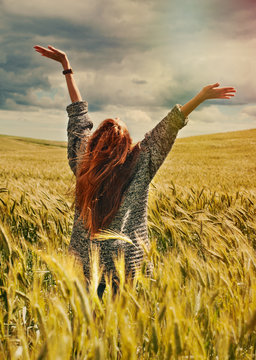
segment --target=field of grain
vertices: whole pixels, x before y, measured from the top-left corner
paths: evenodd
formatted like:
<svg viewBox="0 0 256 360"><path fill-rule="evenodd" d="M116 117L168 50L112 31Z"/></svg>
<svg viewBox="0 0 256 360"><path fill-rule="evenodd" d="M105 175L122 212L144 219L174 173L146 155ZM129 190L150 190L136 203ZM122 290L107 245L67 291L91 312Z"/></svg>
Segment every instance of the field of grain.
<svg viewBox="0 0 256 360"><path fill-rule="evenodd" d="M155 265L152 279L146 278L141 269L133 283L125 281L123 260L119 259L117 266L121 283L119 293L113 298L109 281L101 302L96 293L100 270L97 265L97 253L93 260L93 276L88 290L86 288L81 267L67 252L72 228L73 215L71 190L74 186L75 180L67 161L66 143L0 135L0 162L0 359L50 360L89 359L220 359L256 359L256 131L250 130L178 139L168 157L150 185L148 217L149 236L152 245L147 257Z"/></svg>

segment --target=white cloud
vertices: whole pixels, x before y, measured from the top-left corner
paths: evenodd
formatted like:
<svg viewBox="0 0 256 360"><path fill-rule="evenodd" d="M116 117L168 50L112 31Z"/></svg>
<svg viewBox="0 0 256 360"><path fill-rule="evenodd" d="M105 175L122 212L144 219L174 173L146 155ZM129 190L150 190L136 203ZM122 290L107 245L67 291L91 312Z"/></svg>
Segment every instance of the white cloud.
<svg viewBox="0 0 256 360"><path fill-rule="evenodd" d="M0 133L3 134L35 138L51 140L67 140L66 130L67 126L67 116L64 111L59 111L43 110L41 109L36 111L31 109L31 111L21 111L23 112L8 110L2 110L1 112Z"/></svg>
<svg viewBox="0 0 256 360"><path fill-rule="evenodd" d="M243 112L243 113L252 117L256 119L256 105L251 105L253 106L248 106L244 107Z"/></svg>
<svg viewBox="0 0 256 360"><path fill-rule="evenodd" d="M179 136L183 137L195 135L215 133L221 132L234 131L239 131L239 130L256 128L256 121L255 117L249 115L244 112L244 108L240 106L237 110L229 109L225 107L225 112L221 111L217 106L212 105L193 111L189 116L189 121L186 127L183 128Z"/></svg>

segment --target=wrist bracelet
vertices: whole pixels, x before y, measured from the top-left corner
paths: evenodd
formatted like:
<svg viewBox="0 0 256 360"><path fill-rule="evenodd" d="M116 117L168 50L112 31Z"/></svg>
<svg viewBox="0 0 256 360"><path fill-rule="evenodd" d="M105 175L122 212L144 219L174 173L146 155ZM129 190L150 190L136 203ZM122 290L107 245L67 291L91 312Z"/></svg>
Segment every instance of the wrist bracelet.
<svg viewBox="0 0 256 360"><path fill-rule="evenodd" d="M63 75L69 74L73 74L73 72L72 68L64 70L63 70L62 74L63 72Z"/></svg>

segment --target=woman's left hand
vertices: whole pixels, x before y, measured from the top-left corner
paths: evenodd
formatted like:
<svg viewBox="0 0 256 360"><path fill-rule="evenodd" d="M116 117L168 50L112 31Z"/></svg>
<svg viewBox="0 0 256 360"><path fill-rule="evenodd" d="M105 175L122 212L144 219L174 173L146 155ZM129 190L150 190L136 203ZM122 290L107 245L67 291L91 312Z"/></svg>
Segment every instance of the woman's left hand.
<svg viewBox="0 0 256 360"><path fill-rule="evenodd" d="M220 83L216 83L214 84L205 86L198 94L184 105L181 107L181 111L182 111L185 117L186 117L199 105L206 100L211 99L229 99L235 95L234 93L236 92L235 88L231 87L225 87L219 88Z"/></svg>
<svg viewBox="0 0 256 360"><path fill-rule="evenodd" d="M232 87L225 87L219 88L220 83L214 83L216 84L206 86L200 91L199 96L201 96L203 101L210 99L229 99L235 95L233 94L237 91Z"/></svg>

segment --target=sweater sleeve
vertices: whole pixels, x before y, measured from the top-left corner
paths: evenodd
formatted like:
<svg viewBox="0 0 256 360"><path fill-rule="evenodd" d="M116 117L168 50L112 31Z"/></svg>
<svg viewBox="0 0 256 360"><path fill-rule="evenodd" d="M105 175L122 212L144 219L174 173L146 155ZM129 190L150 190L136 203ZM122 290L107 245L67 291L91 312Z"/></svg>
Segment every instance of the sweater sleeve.
<svg viewBox="0 0 256 360"><path fill-rule="evenodd" d="M90 135L93 124L88 115L88 103L85 101L79 101L68 105L66 109L69 117L67 129L68 144L67 149L67 154L70 167L74 174L76 175L77 161L81 153L85 150L87 141Z"/></svg>
<svg viewBox="0 0 256 360"><path fill-rule="evenodd" d="M171 149L174 143L177 136L179 130L186 125L188 121L188 117L185 117L181 110L181 105L176 104L166 116L150 131L145 134L144 138L141 142L141 146L142 150L144 150L149 154L146 158L148 163L149 181L150 182L164 161Z"/></svg>

